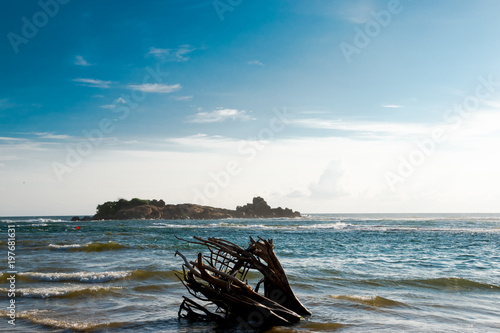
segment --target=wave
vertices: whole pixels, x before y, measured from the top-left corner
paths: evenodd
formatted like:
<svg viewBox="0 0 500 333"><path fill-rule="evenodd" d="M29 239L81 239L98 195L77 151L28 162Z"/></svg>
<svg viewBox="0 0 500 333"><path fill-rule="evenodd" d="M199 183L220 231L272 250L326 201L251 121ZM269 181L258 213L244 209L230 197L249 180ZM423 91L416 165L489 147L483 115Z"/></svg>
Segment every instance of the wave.
<svg viewBox="0 0 500 333"><path fill-rule="evenodd" d="M177 281L176 273L177 274L181 273L181 271L150 271L138 269L139 270L136 270L132 271L129 277L130 279L143 280L149 279L162 280L173 280Z"/></svg>
<svg viewBox="0 0 500 333"><path fill-rule="evenodd" d="M144 292L153 292L151 293L161 292L167 289L174 288L172 287L178 288L178 285L172 286L174 285L165 284L162 284L158 285L150 285L138 286L133 288L134 291L143 293Z"/></svg>
<svg viewBox="0 0 500 333"><path fill-rule="evenodd" d="M175 280L177 271L149 271L138 269L131 271L92 272L81 272L65 273L53 272L49 273L33 272L28 272L18 273L16 276L16 280L27 282L71 282L94 283L103 283L111 281L126 279L143 280L153 279L158 280ZM3 273L0 277L0 283L6 283L9 276L9 274Z"/></svg>
<svg viewBox="0 0 500 333"><path fill-rule="evenodd" d="M108 287L96 286L92 287L70 286L65 286L63 287L35 288L24 288L16 289L16 296L19 296L29 298L73 298L93 296L102 296L106 295L115 294L117 290L124 289L121 287ZM0 292L5 293L3 294L7 295L8 288L0 288Z"/></svg>
<svg viewBox="0 0 500 333"><path fill-rule="evenodd" d="M88 283L101 283L110 281L115 280L122 279L131 275L133 273L130 271L116 271L112 272L101 272L97 273L93 272L85 272L63 273L44 273L34 272L18 273L17 277L20 281L35 282L33 281L50 282L68 282L72 281Z"/></svg>
<svg viewBox="0 0 500 333"><path fill-rule="evenodd" d="M375 307L393 307L397 306L401 307L403 306L407 306L406 304L379 296L367 296L345 295L330 295L329 297L336 299L349 301L350 302L367 305Z"/></svg>
<svg viewBox="0 0 500 333"><path fill-rule="evenodd" d="M423 279L407 280L403 280L405 284L416 286L422 286L431 288L435 289L439 289L459 291L488 290L493 290L500 291L500 286L496 285L479 282L462 278L454 277L442 277L444 278Z"/></svg>
<svg viewBox="0 0 500 333"><path fill-rule="evenodd" d="M362 280L346 280L338 279L337 282L343 282L343 285L367 285L371 287L406 287L429 288L439 290L468 291L483 290L496 291L500 291L500 285L491 284L455 277L443 277L441 278L417 279L410 279L392 280L384 279Z"/></svg>
<svg viewBox="0 0 500 333"><path fill-rule="evenodd" d="M448 232L452 233L463 232L483 233L500 232L500 229L488 227L481 228L461 227L436 227L433 223L429 224L421 223L418 225L404 225L411 221L405 220L401 220L400 225L394 224L394 221L385 219L375 220L383 223L376 225L369 224L371 220L341 219L333 219L329 218L321 219L316 218L310 220L304 219L285 224L281 224L275 220L268 220L264 223L253 223L249 224L243 223L239 220L228 222L226 220L215 223L206 223L198 221L194 224L185 223L181 224L158 222L152 224L147 228L160 229L204 229L213 229L218 228L237 229L289 231L304 231L353 230L385 232ZM312 222L321 222L319 223L311 223Z"/></svg>
<svg viewBox="0 0 500 333"><path fill-rule="evenodd" d="M300 328L304 328L308 330L307 332L333 332L344 329L349 326L348 325L339 323L323 323L308 321L304 321L300 324ZM272 329L268 332L302 332L302 330L301 329L297 330L290 330L290 331L279 328L279 329L274 330Z"/></svg>
<svg viewBox="0 0 500 333"><path fill-rule="evenodd" d="M52 312L47 310L31 310L27 311L22 311L16 312L16 320L25 319L36 325L47 327L53 329L57 329L70 330L80 332L92 330L98 330L117 329L126 324L124 323L113 322L109 323L101 323L77 321L74 320L70 321L54 318L49 318L48 315L56 315ZM4 310L0 310L0 316L7 317L8 313Z"/></svg>
<svg viewBox="0 0 500 333"><path fill-rule="evenodd" d="M99 252L104 251L117 250L125 248L126 246L112 241L106 242L108 243L93 242L85 244L73 244L65 245L49 244L49 249L54 250L82 251L87 252Z"/></svg>
<svg viewBox="0 0 500 333"><path fill-rule="evenodd" d="M202 224L183 224L161 223L155 223L149 228L174 228L189 229L212 228L225 228L244 229L277 230L297 230L310 229L314 230L325 229L344 229L356 227L355 225L349 224L342 222L307 225L293 224L295 225L269 224L248 224L221 222L216 223Z"/></svg>
<svg viewBox="0 0 500 333"><path fill-rule="evenodd" d="M51 218L28 218L26 219L14 219L16 220L8 219L2 219L1 218L0 223L41 223L60 222L70 222L70 220L69 219Z"/></svg>

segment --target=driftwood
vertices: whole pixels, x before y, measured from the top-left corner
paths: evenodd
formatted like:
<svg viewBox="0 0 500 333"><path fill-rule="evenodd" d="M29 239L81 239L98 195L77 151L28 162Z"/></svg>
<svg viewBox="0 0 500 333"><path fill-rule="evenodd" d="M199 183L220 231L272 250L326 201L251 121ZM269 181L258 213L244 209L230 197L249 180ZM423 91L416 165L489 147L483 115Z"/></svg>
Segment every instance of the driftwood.
<svg viewBox="0 0 500 333"><path fill-rule="evenodd" d="M203 255L199 253L196 261L189 261L178 250L175 255L179 255L183 260L183 273L179 278L193 297L208 304L204 306L186 297L181 304L178 315L182 318L248 325L252 328L257 328L274 325L285 325L299 322L302 316L308 316L312 313L296 298L290 286L286 275L275 253L272 239L266 240L259 238L257 242L250 236L250 243L247 250L226 240L215 238L204 239L194 236L195 241L183 241L206 246L209 251L209 255ZM263 277L257 284L254 290L246 281L249 270L255 270L261 273ZM258 292L262 283L264 288L263 295Z"/></svg>

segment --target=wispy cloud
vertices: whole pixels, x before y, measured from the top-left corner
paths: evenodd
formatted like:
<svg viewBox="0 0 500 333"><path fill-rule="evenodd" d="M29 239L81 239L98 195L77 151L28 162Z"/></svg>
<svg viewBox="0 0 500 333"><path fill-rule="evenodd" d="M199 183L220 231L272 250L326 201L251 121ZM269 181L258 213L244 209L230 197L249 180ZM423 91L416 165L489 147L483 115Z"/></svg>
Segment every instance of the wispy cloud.
<svg viewBox="0 0 500 333"><path fill-rule="evenodd" d="M487 100L489 101L482 101L482 103L489 107L493 108L494 109L500 109L500 102L498 101L493 101ZM1 103L1 99L0 101Z"/></svg>
<svg viewBox="0 0 500 333"><path fill-rule="evenodd" d="M429 127L423 124L407 123L379 122L356 121L329 120L314 118L309 118L307 119L296 119L290 121L294 124L301 127L321 129L339 130L357 132L364 132L396 134L418 134L425 133Z"/></svg>
<svg viewBox="0 0 500 333"><path fill-rule="evenodd" d="M84 57L79 55L75 57L75 61L74 64L80 66L90 66L91 64L86 61L86 59L82 58Z"/></svg>
<svg viewBox="0 0 500 333"><path fill-rule="evenodd" d="M242 121L255 120L245 110L229 109L220 108L209 112L199 112L195 115L190 118L188 122L197 123L207 123L222 122L228 120L237 120Z"/></svg>
<svg viewBox="0 0 500 333"><path fill-rule="evenodd" d="M6 109L10 108L15 107L15 104L10 102L9 101L7 98L2 98L4 99L0 99L0 110L2 109Z"/></svg>
<svg viewBox="0 0 500 333"><path fill-rule="evenodd" d="M73 79L74 82L77 82L84 86L100 88L109 88L109 87L112 82L113 81L107 81L96 79L80 78L76 78L78 79Z"/></svg>
<svg viewBox="0 0 500 333"><path fill-rule="evenodd" d="M55 134L46 132L40 132L36 133L33 133L43 139L51 139L62 140L71 139L72 137L68 135L63 135L65 134L59 135Z"/></svg>
<svg viewBox="0 0 500 333"><path fill-rule="evenodd" d="M180 101L190 101L194 98L193 97L192 95L187 95L189 96L175 96L171 97L175 100Z"/></svg>
<svg viewBox="0 0 500 333"><path fill-rule="evenodd" d="M43 151L47 149L46 146L43 142L35 141L25 138L4 137L0 137L0 160L15 160L20 159L19 155L20 151Z"/></svg>
<svg viewBox="0 0 500 333"><path fill-rule="evenodd" d="M357 24L361 24L365 23L369 21L374 18L370 15L375 9L374 4L372 0L357 0L359 1L354 1L346 3L346 4L341 10L340 8L340 12L344 19L353 23Z"/></svg>
<svg viewBox="0 0 500 333"><path fill-rule="evenodd" d="M175 84L171 85L154 83L153 84L147 83L148 84L136 85L130 85L128 86L129 88L134 90L138 90L149 93L171 93L179 90L183 87L179 84Z"/></svg>
<svg viewBox="0 0 500 333"><path fill-rule="evenodd" d="M403 108L405 107L401 105L391 104L384 104L386 105L381 105L382 107L387 108Z"/></svg>
<svg viewBox="0 0 500 333"><path fill-rule="evenodd" d="M225 137L218 135L209 135L202 133L197 133L199 134L189 136L172 138L167 139L167 142L172 143L179 145L189 146L199 148L217 149L224 150L228 150L235 149L240 141L232 138Z"/></svg>
<svg viewBox="0 0 500 333"><path fill-rule="evenodd" d="M128 103L121 97L113 101L113 103L108 105L103 105L99 107L107 109L112 109L116 108L119 104L124 104Z"/></svg>
<svg viewBox="0 0 500 333"><path fill-rule="evenodd" d="M251 61L246 62L248 63L246 64L251 65L262 66L260 67L266 66L263 63L258 60L253 60Z"/></svg>
<svg viewBox="0 0 500 333"><path fill-rule="evenodd" d="M0 137L0 140L3 141L24 141L26 140L21 138L5 137Z"/></svg>
<svg viewBox="0 0 500 333"><path fill-rule="evenodd" d="M330 113L328 111L318 110L308 110L304 111L300 111L299 113L302 114L326 114Z"/></svg>
<svg viewBox="0 0 500 333"><path fill-rule="evenodd" d="M196 49L189 45L182 45L175 49L166 49L151 47L147 55L152 56L159 60L163 61L167 61L182 62L189 60L189 58L187 55L194 51Z"/></svg>

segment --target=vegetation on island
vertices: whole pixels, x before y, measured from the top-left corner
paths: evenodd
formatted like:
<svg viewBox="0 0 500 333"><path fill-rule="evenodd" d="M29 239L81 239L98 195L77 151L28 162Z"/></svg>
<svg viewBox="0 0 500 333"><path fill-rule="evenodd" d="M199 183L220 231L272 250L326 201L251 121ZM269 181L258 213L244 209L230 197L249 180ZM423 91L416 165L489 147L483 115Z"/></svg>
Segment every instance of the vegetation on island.
<svg viewBox="0 0 500 333"><path fill-rule="evenodd" d="M96 214L93 219L109 219L117 215L118 212L132 209L136 207L149 206L164 207L166 203L162 200L149 200L145 199L135 198L128 200L122 198L117 201L108 201L104 203L97 206Z"/></svg>

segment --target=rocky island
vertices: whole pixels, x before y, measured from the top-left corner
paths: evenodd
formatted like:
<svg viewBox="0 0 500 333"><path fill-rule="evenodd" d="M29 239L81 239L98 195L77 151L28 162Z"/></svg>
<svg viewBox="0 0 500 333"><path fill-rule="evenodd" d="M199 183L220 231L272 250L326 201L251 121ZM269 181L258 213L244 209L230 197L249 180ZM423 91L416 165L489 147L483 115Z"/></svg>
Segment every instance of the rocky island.
<svg viewBox="0 0 500 333"><path fill-rule="evenodd" d="M226 209L200 205L196 204L167 204L162 200L146 200L135 198L131 200L121 199L117 201L109 201L103 204L97 206L97 212L92 218L92 220L117 220L140 219L166 219L170 220L179 219L213 219L236 218L292 218L301 216L299 212L286 208L271 208L262 197L255 197L252 202L242 206L237 206L235 210ZM79 219L74 218L77 222Z"/></svg>

